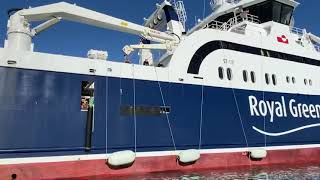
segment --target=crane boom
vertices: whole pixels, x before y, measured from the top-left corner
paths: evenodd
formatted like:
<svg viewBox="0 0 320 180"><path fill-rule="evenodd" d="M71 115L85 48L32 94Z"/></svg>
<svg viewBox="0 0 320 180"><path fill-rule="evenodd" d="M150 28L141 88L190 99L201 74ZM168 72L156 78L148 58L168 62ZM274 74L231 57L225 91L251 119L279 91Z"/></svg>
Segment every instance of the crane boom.
<svg viewBox="0 0 320 180"><path fill-rule="evenodd" d="M33 50L32 37L57 23L62 19L107 29L109 29L123 32L140 36L148 40L164 44L174 44L179 43L179 38L178 36L159 31L140 25L117 18L97 12L88 9L64 2L63 2L21 10L10 16L10 20L8 22L8 30L7 34L8 38L5 43L6 47L12 49L28 51ZM31 30L29 22L40 21L44 21L48 20Z"/></svg>
<svg viewBox="0 0 320 180"><path fill-rule="evenodd" d="M37 21L48 20L54 17L59 17L67 20L76 22L90 25L102 28L114 30L132 34L142 36L152 41L163 42L168 40L171 41L175 41L176 37L173 36L166 33L154 30L147 27L143 26L120 19L110 16L91 10L71 4L63 2L37 7L35 8L25 9L18 12L20 16L23 16L28 22Z"/></svg>

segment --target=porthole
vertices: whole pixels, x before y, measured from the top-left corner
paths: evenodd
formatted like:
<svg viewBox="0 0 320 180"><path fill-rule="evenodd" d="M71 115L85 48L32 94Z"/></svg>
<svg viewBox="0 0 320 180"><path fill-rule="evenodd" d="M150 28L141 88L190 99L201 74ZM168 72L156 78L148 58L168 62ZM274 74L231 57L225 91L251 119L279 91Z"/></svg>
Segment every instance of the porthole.
<svg viewBox="0 0 320 180"><path fill-rule="evenodd" d="M286 76L286 79L287 83L290 83L290 77L288 76Z"/></svg>
<svg viewBox="0 0 320 180"><path fill-rule="evenodd" d="M267 72L265 75L265 81L268 86L270 82L269 75Z"/></svg>
<svg viewBox="0 0 320 180"><path fill-rule="evenodd" d="M312 80L310 79L309 81L309 85L312 86Z"/></svg>
<svg viewBox="0 0 320 180"><path fill-rule="evenodd" d="M274 73L272 76L272 81L273 85L277 85L277 81L276 76Z"/></svg>
<svg viewBox="0 0 320 180"><path fill-rule="evenodd" d="M308 81L307 83L307 79L304 79L304 84L307 85Z"/></svg>
<svg viewBox="0 0 320 180"><path fill-rule="evenodd" d="M296 82L295 77L292 77L292 83L295 84Z"/></svg>
<svg viewBox="0 0 320 180"><path fill-rule="evenodd" d="M227 68L227 76L228 80L232 80L232 70L229 68Z"/></svg>
<svg viewBox="0 0 320 180"><path fill-rule="evenodd" d="M247 82L248 80L248 72L245 70L243 70L243 78L244 82Z"/></svg>
<svg viewBox="0 0 320 180"><path fill-rule="evenodd" d="M219 78L222 80L224 77L224 69L221 67L219 67L218 70Z"/></svg>
<svg viewBox="0 0 320 180"><path fill-rule="evenodd" d="M250 72L252 84L253 83L257 82L256 81L255 74L256 73L252 71Z"/></svg>

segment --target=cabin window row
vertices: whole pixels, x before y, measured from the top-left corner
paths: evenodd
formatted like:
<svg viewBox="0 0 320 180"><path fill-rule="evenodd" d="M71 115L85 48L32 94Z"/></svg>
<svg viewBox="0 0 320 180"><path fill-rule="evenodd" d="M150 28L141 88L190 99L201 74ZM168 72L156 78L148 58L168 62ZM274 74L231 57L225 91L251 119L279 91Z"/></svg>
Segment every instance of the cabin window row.
<svg viewBox="0 0 320 180"><path fill-rule="evenodd" d="M219 79L224 80L225 78L230 81L233 79L233 75L232 70L231 68L227 68L219 67L218 70ZM256 83L256 76L254 71L250 71L244 70L242 71L243 77L243 81L247 83L249 82L254 83ZM276 86L277 84L277 76L274 74L265 73L265 82L267 85L271 85ZM295 77L286 76L286 82L289 83L295 84L296 82L296 81ZM310 79L304 79L304 84L307 85L312 86L312 80Z"/></svg>

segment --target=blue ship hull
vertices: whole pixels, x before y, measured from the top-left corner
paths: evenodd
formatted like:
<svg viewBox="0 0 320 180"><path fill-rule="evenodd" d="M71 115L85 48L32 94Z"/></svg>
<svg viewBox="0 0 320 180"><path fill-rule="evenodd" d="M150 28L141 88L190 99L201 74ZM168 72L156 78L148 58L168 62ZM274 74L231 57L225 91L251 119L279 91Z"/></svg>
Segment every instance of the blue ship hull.
<svg viewBox="0 0 320 180"><path fill-rule="evenodd" d="M135 104L146 106L164 106L161 95L158 81L150 81L81 75L0 67L0 133L0 158L33 157L47 156L109 153L124 150L135 150L135 124L134 116L121 114L120 110L122 106L134 106L134 86L135 88ZM318 127L305 129L281 136L267 136L256 131L253 127L269 132L282 132L320 122L318 118L295 118L288 112L287 117L274 117L270 123L270 115L264 117L251 115L248 97L253 96L257 99L269 101L279 101L283 98L287 100L294 99L298 102L302 102L306 104L320 104L320 96L265 92L227 88L160 82L161 89L166 106L170 106L170 112L168 116L173 136L172 138L166 114L155 116L136 116L136 147L138 152L161 151L180 149L206 149L273 146L320 144L320 132ZM91 151L85 151L86 122L87 114L80 109L81 81L95 81L95 99L94 122ZM201 110L202 89L203 91L203 105Z"/></svg>

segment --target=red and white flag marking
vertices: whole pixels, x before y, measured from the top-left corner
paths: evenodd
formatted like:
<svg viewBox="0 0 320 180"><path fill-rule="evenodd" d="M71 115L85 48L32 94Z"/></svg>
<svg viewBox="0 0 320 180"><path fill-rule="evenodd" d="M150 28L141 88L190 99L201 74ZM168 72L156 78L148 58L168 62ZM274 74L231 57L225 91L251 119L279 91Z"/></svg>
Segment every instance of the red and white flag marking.
<svg viewBox="0 0 320 180"><path fill-rule="evenodd" d="M280 36L278 36L277 39L278 42L286 44L289 44L289 42L288 38L284 35Z"/></svg>

